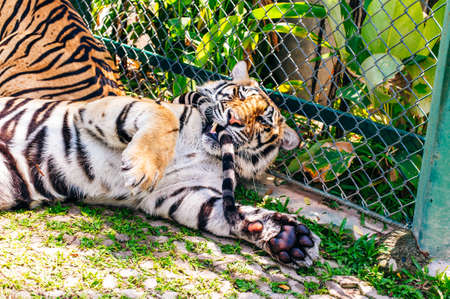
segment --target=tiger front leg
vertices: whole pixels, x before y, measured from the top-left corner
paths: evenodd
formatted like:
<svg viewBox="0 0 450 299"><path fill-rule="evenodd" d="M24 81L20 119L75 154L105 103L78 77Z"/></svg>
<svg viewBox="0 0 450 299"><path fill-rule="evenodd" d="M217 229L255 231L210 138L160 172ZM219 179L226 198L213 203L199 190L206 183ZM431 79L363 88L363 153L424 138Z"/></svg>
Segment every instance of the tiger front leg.
<svg viewBox="0 0 450 299"><path fill-rule="evenodd" d="M179 131L179 124L178 119L172 111L162 105L150 100L137 100L131 97L110 97L90 102L79 110L77 118L90 137L111 148L121 151L121 173L125 179L125 184L134 191L148 190L154 187L161 178L167 166L173 158ZM111 175L121 175L117 173Z"/></svg>
<svg viewBox="0 0 450 299"><path fill-rule="evenodd" d="M178 121L171 111L161 106L157 106L148 113L151 115L141 116L145 119L140 121L142 124L134 135L122 154L122 172L126 179L126 185L132 189L145 190L152 190L162 177L167 166L173 158L179 131L179 126Z"/></svg>
<svg viewBox="0 0 450 299"><path fill-rule="evenodd" d="M319 258L319 250L320 238L313 233L303 224L290 215L248 206L238 206L236 221L232 227L231 231L236 237L241 238L250 242L261 248L278 261L291 267L302 266L311 266L315 260Z"/></svg>

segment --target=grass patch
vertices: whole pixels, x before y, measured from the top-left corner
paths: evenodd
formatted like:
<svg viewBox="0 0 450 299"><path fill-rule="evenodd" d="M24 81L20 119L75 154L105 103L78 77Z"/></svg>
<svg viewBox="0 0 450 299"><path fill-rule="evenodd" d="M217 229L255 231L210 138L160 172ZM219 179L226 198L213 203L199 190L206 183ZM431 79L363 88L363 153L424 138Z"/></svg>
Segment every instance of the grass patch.
<svg viewBox="0 0 450 299"><path fill-rule="evenodd" d="M231 244L217 244L223 254L240 255L246 259L228 262L221 270L215 266L216 257L204 256L211 253L207 239L198 231L151 218L124 208L111 209L81 205L57 205L31 211L1 212L0 239L0 293L15 295L9 291L25 290L38 297L45 297L45 291L64 290L67 296L78 297L79 291L89 289L97 292L103 297L121 297L112 291L103 288L102 283L106 275L113 275L118 281L118 288L142 289L144 278L154 278L157 282L156 288L148 295L156 297L167 291L175 291L182 297L192 297L217 293L226 296L236 297L238 292L251 292L267 297L267 293L276 292L303 298L304 296L283 287L283 283L276 283L265 277L259 277L250 265L258 259L257 255L265 255L260 249L248 254L245 242L236 241ZM402 298L449 298L449 279L443 276L431 277L426 271L418 270L412 273L406 271L394 272L382 270L377 265L376 257L383 250L373 238L364 237L356 241L344 230L345 222L338 229L319 225L306 219L298 218L322 238L321 253L324 258L335 261L340 266L333 268L326 263L316 263L315 267L297 269L299 275L316 277L318 282L305 282L305 296L326 293L325 282L335 275L353 275L373 285L380 293ZM262 198L252 191L239 186L236 197L239 202L283 212L287 210L287 198ZM119 277L122 269L136 270L138 275L131 277ZM75 287L65 287L65 280L73 276L79 280ZM177 252L175 240L182 243L188 252ZM216 275L206 278L193 273L211 272ZM145 269L140 267L143 261L152 263L151 267ZM127 235L116 239L117 234ZM227 290L223 290L225 285L229 285Z"/></svg>
<svg viewBox="0 0 450 299"><path fill-rule="evenodd" d="M336 275L354 275L360 279L368 282L376 288L378 293L401 298L450 298L450 279L444 274L434 277L429 275L427 270L422 270L418 265L414 274L404 269L398 272L383 269L378 266L377 257L385 249L377 243L376 239L364 236L355 241L345 229L345 222L342 223L337 231L331 226L323 226L299 216L298 219L306 225L321 238L321 255L326 259L337 261L339 267L333 268L326 264L316 263L317 268L321 269L320 274L313 268L303 268L296 270L299 275L318 277L321 284L312 283L304 283L307 294L323 293L322 284ZM288 198L280 198L260 197L257 192L238 185L236 189L236 200L243 204L258 206L281 212L287 212L287 206Z"/></svg>

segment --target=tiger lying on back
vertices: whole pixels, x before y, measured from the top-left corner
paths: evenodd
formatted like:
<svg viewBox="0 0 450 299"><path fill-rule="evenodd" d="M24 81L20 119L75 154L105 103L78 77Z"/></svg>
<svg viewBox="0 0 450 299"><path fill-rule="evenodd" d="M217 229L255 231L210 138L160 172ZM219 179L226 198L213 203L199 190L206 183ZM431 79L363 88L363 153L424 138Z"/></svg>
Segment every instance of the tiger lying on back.
<svg viewBox="0 0 450 299"><path fill-rule="evenodd" d="M298 136L285 123L280 113L271 101L248 76L245 63L238 63L232 73L233 81L219 81L207 83L196 92L183 95L177 100L190 105L173 104L129 97L106 98L86 103L67 101L40 100L9 98L0 100L0 209L32 208L44 203L67 200L77 200L88 203L112 205L140 209L150 214L170 219L188 227L205 230L216 235L244 239L263 249L276 259L291 266L299 265L310 266L318 256L319 238L292 217L260 208L245 206L224 207L222 188L222 172L219 146L214 128L219 125L232 137L236 159L236 169L240 176L251 177L265 170L277 154L280 147L291 149L298 144ZM155 144L155 139L164 141Z"/></svg>

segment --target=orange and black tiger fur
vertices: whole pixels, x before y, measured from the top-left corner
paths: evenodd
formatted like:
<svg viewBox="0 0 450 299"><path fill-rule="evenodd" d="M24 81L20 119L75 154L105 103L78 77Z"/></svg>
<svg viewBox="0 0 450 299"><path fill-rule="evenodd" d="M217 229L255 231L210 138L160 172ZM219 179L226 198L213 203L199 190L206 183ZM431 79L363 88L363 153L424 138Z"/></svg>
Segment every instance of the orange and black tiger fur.
<svg viewBox="0 0 450 299"><path fill-rule="evenodd" d="M34 98L81 101L97 99L107 96L124 95L118 79L116 66L110 54L102 43L96 40L72 5L69 0L0 0L0 96L12 96Z"/></svg>

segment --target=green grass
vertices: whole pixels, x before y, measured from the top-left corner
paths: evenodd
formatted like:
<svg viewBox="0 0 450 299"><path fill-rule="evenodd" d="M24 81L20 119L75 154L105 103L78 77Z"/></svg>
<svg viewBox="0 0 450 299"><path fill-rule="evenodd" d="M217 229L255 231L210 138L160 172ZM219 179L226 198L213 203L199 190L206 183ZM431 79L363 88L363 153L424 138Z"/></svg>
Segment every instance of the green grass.
<svg viewBox="0 0 450 299"><path fill-rule="evenodd" d="M289 294L299 298L315 294L327 293L324 283L336 275L353 275L373 285L380 293L402 298L449 298L449 279L445 277L432 277L418 268L414 273L403 270L396 273L378 268L376 257L383 250L373 238L363 237L356 241L343 229L344 223L338 228L322 226L303 218L299 218L322 239L321 254L325 259L334 261L340 266L333 268L326 263L316 263L315 267L298 269L297 274L304 276L314 276L318 281L304 282L305 294L295 293L282 282L271 281L267 276L261 276L252 268L259 258L267 258L265 253L239 240L223 243L212 240L197 231L125 209L57 204L53 206L31 211L0 212L0 296L8 297L17 291L24 290L37 297L45 296L45 292L53 290L63 290L67 296L80 296L83 290L93 290L105 298L120 297L114 290L105 289L102 284L106 276L111 274L117 281L117 288L143 290L143 284L146 278L154 278L157 284L154 290L147 291L147 295L158 296L167 291L174 291L183 297L207 296L217 293L224 297L235 298L239 292L252 292L268 298L273 293ZM262 198L252 191L239 186L235 194L238 201L283 212L287 211L286 198ZM120 272L125 269L136 271L136 276L122 277ZM277 267L260 264L262 271L268 273L273 270L278 272ZM65 285L67 277L74 277L78 282L72 286ZM217 245L219 256L210 248L209 241ZM185 247L184 253L176 248L180 245ZM141 266L151 262L151 268ZM120 233L128 238L117 238Z"/></svg>
<svg viewBox="0 0 450 299"><path fill-rule="evenodd" d="M336 229L330 226L323 226L299 216L298 218L321 238L321 254L325 259L336 261L339 267L333 268L326 264L316 263L317 267L298 269L297 274L308 276L316 276L321 284L310 282L304 284L307 294L323 293L324 282L331 279L333 275L354 275L360 279L368 282L376 288L379 293L400 298L450 298L450 279L443 274L436 277L428 275L427 269L423 270L418 265L414 274L404 269L398 272L383 269L378 266L377 257L384 249L375 239L364 236L357 240L353 239L350 233L344 230L345 221ZM262 198L254 191L246 189L242 186L238 186L236 190L236 200L242 203L258 206L282 212L287 212L287 199L272 198L268 197ZM320 273L315 269L321 269Z"/></svg>

